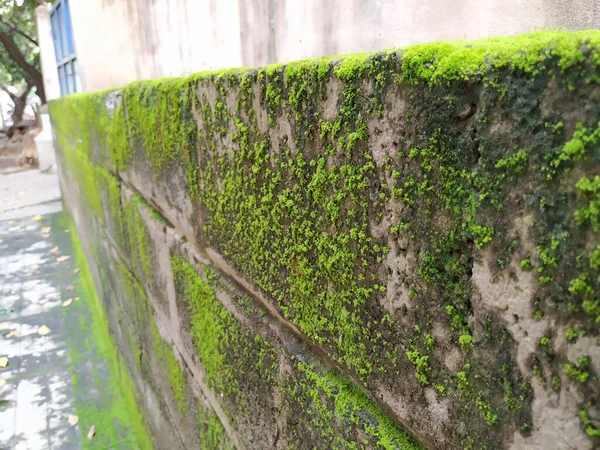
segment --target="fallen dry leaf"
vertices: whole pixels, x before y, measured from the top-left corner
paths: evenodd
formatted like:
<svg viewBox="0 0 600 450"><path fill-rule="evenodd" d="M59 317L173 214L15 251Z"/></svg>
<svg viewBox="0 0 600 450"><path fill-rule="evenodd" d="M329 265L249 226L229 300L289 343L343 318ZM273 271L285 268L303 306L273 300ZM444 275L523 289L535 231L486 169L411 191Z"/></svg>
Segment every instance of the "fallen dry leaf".
<svg viewBox="0 0 600 450"><path fill-rule="evenodd" d="M65 229L64 232L66 233L70 233L70 230L69 229Z"/></svg>
<svg viewBox="0 0 600 450"><path fill-rule="evenodd" d="M38 330L38 334L42 336L49 334L52 331L45 325L41 325Z"/></svg>
<svg viewBox="0 0 600 450"><path fill-rule="evenodd" d="M46 234L51 232L51 227L47 226L48 227L42 227L40 230L41 232Z"/></svg>
<svg viewBox="0 0 600 450"><path fill-rule="evenodd" d="M7 383L5 379L0 379L0 387L2 387Z"/></svg>
<svg viewBox="0 0 600 450"><path fill-rule="evenodd" d="M87 434L88 439L90 439L91 440L94 436L96 432L95 427L95 425L92 425Z"/></svg>
<svg viewBox="0 0 600 450"><path fill-rule="evenodd" d="M69 300L65 300L62 304L63 307L67 307L68 306L72 303L73 299L67 299Z"/></svg>
<svg viewBox="0 0 600 450"><path fill-rule="evenodd" d="M75 297L74 299L75 301L79 301L80 299L80 297Z"/></svg>
<svg viewBox="0 0 600 450"><path fill-rule="evenodd" d="M41 265L46 263L47 261L48 263L48 259L39 259L36 263L36 264Z"/></svg>
<svg viewBox="0 0 600 450"><path fill-rule="evenodd" d="M2 238L1 240L0 238L0 245L3 241Z"/></svg>
<svg viewBox="0 0 600 450"><path fill-rule="evenodd" d="M14 226L16 227L12 227L8 229L9 232L13 232L18 231L23 227L20 226Z"/></svg>
<svg viewBox="0 0 600 450"><path fill-rule="evenodd" d="M70 256L66 255L62 256L61 256L56 259L58 263L59 262L62 262L67 260L70 259Z"/></svg>
<svg viewBox="0 0 600 450"><path fill-rule="evenodd" d="M20 336L20 334L19 330L15 329L6 334L6 338L16 337Z"/></svg>
<svg viewBox="0 0 600 450"><path fill-rule="evenodd" d="M77 269L74 269L73 273L75 274L79 273L81 269L79 268L75 268Z"/></svg>
<svg viewBox="0 0 600 450"><path fill-rule="evenodd" d="M68 289L66 290L70 292L74 290L74 286L73 285L69 285L65 288Z"/></svg>
<svg viewBox="0 0 600 450"><path fill-rule="evenodd" d="M78 422L78 416L74 415L69 415L68 417L68 421L71 426L75 426Z"/></svg>
<svg viewBox="0 0 600 450"><path fill-rule="evenodd" d="M44 220L45 219L44 217L40 215L37 215L33 217L33 221L39 222Z"/></svg>
<svg viewBox="0 0 600 450"><path fill-rule="evenodd" d="M8 361L9 363L8 357L3 356L5 357L0 357L0 368L4 368L8 366Z"/></svg>
<svg viewBox="0 0 600 450"><path fill-rule="evenodd" d="M59 254L60 252L59 248L58 247L58 246L55 247L50 250L51 255L52 254Z"/></svg>
<svg viewBox="0 0 600 450"><path fill-rule="evenodd" d="M0 331L3 330L11 328L11 325L7 322L2 322L4 323L0 323Z"/></svg>

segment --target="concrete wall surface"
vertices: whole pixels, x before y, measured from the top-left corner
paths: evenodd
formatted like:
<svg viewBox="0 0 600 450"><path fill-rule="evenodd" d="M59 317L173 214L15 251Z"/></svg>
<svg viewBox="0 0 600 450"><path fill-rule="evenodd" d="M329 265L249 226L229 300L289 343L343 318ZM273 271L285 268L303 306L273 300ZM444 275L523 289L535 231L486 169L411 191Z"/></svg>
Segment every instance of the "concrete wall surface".
<svg viewBox="0 0 600 450"><path fill-rule="evenodd" d="M513 38L415 45L402 52L376 53L133 83L121 89L62 98L50 103L65 201L84 244L111 327L134 379L157 448L326 449L330 448L441 449L597 449L600 432L600 76L600 32L547 32Z"/></svg>
<svg viewBox="0 0 600 450"><path fill-rule="evenodd" d="M70 5L81 80L84 91L116 87L137 79L185 75L204 70L231 67L253 67L272 63L355 52L366 52L436 40L469 39L544 30L580 30L600 28L600 2L592 0L305 0L72 0Z"/></svg>

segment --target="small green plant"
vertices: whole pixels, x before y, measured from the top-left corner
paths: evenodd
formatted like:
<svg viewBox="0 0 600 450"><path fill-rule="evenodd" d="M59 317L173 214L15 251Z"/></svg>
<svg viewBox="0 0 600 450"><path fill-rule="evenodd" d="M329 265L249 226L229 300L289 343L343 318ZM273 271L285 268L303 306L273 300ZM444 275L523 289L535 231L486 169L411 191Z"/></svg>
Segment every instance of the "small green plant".
<svg viewBox="0 0 600 450"><path fill-rule="evenodd" d="M473 224L471 226L471 232L473 235L475 243L475 246L479 249L483 248L487 243L491 242L494 235L494 229L488 226L485 226Z"/></svg>
<svg viewBox="0 0 600 450"><path fill-rule="evenodd" d="M591 268L596 270L600 270L600 245L598 245L595 250L591 252L589 259L590 266Z"/></svg>
<svg viewBox="0 0 600 450"><path fill-rule="evenodd" d="M462 349L466 352L473 348L473 339L472 335L468 334L463 334L459 336L459 343Z"/></svg>
<svg viewBox="0 0 600 450"><path fill-rule="evenodd" d="M582 273L576 278L570 281L569 290L570 293L576 295L581 295L587 297L594 294L594 290L589 283L589 273Z"/></svg>
<svg viewBox="0 0 600 450"><path fill-rule="evenodd" d="M552 379L552 389L555 391L560 391L561 385L561 380L559 376L553 376Z"/></svg>
<svg viewBox="0 0 600 450"><path fill-rule="evenodd" d="M551 339L549 337L545 336L543 336L540 340L540 345L543 347L547 348L550 343Z"/></svg>
<svg viewBox="0 0 600 450"><path fill-rule="evenodd" d="M581 409L579 414L581 419L583 423L586 428L586 432L589 436L593 438L597 438L600 437L600 428L597 428L591 425L591 422L589 418L585 409Z"/></svg>
<svg viewBox="0 0 600 450"><path fill-rule="evenodd" d="M425 385L430 384L426 374L430 370L429 361L429 356L420 354L417 348L413 345L412 350L407 350L406 354L409 360L415 368L415 375L418 381Z"/></svg>
<svg viewBox="0 0 600 450"><path fill-rule="evenodd" d="M425 336L425 341L426 347L430 350L434 347L435 343L436 342L434 337L429 333L428 332Z"/></svg>
<svg viewBox="0 0 600 450"><path fill-rule="evenodd" d="M589 372L586 370L589 364L589 357L583 356L578 359L577 365L571 363L567 363L564 367L564 371L567 375L573 379L583 383L587 382L589 378Z"/></svg>
<svg viewBox="0 0 600 450"><path fill-rule="evenodd" d="M529 257L528 257L526 258L525 258L520 261L520 265L523 269L527 271L531 271L533 268L532 262L531 261Z"/></svg>
<svg viewBox="0 0 600 450"><path fill-rule="evenodd" d="M573 328L568 328L565 333L565 336L568 342L572 343L576 341L579 335Z"/></svg>
<svg viewBox="0 0 600 450"><path fill-rule="evenodd" d="M595 231L600 231L600 176L596 175L592 181L587 176L580 179L575 186L587 197L591 197L588 204L575 212L575 218L580 225L587 223L590 223Z"/></svg>

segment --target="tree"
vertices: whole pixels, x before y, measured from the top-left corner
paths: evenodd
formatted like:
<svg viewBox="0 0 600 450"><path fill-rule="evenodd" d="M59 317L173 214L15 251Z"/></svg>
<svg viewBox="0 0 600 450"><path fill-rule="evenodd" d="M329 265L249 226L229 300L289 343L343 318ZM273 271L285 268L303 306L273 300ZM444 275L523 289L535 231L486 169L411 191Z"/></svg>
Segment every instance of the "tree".
<svg viewBox="0 0 600 450"><path fill-rule="evenodd" d="M39 47L36 37L36 30L34 10L37 6L45 4L47 0L0 0L0 88L6 92L14 104L12 116L14 126L21 121L30 91L34 88L42 103L46 102L40 62ZM19 89L19 93L13 92L8 88L9 84Z"/></svg>

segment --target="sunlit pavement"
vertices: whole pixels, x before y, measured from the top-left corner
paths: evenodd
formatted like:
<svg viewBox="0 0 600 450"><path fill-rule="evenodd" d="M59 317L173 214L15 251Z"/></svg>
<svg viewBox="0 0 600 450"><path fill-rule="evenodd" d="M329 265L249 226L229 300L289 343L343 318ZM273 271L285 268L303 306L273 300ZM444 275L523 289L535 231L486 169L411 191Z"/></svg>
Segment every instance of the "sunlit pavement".
<svg viewBox="0 0 600 450"><path fill-rule="evenodd" d="M115 379L103 351L103 344L93 337L94 318L78 280L79 274L67 222L61 211L60 192L56 175L29 171L0 175L0 450L15 450L136 448L130 431L113 417L119 401L111 387ZM87 435L93 424L95 432L89 440Z"/></svg>

